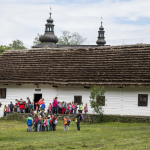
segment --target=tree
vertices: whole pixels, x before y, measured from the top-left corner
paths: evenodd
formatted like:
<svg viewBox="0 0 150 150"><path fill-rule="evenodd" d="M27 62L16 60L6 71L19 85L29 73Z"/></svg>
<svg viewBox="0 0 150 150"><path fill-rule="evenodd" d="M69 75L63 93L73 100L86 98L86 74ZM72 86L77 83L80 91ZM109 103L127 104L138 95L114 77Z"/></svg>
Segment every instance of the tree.
<svg viewBox="0 0 150 150"><path fill-rule="evenodd" d="M33 42L34 45L37 45L41 43L39 40L39 37L42 36L42 34L40 35L38 32L37 37L36 36Z"/></svg>
<svg viewBox="0 0 150 150"><path fill-rule="evenodd" d="M2 54L4 50L12 50L12 47L4 45L0 45L0 54Z"/></svg>
<svg viewBox="0 0 150 150"><path fill-rule="evenodd" d="M95 112L99 114L99 115L103 115L102 104L103 102L100 101L99 103L97 100L100 99L101 96L104 96L105 92L105 90L104 86L100 87L101 86L97 86L93 88L91 92L90 98L90 102L91 108L93 108ZM104 100L105 102L105 99Z"/></svg>
<svg viewBox="0 0 150 150"><path fill-rule="evenodd" d="M66 45L80 45L84 43L87 39L82 37L81 34L80 36L78 32L77 32L70 34L70 32L68 31L62 31L62 35L59 39L59 42L58 43Z"/></svg>
<svg viewBox="0 0 150 150"><path fill-rule="evenodd" d="M13 50L26 49L28 49L24 46L23 42L17 39L18 40L14 40L11 45L10 43L9 45Z"/></svg>

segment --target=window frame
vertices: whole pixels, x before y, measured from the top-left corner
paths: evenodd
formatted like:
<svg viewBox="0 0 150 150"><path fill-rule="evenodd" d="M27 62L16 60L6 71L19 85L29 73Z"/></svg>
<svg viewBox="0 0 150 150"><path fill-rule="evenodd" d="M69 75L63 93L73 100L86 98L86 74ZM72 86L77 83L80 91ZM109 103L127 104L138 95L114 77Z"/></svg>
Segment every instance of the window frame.
<svg viewBox="0 0 150 150"><path fill-rule="evenodd" d="M100 106L105 106L105 95L103 95L99 97L104 97L104 100L103 105ZM96 102L99 103L97 98L96 97Z"/></svg>
<svg viewBox="0 0 150 150"><path fill-rule="evenodd" d="M1 99L7 98L6 97L6 88L0 88L1 92L0 91L1 95L2 96L3 96L3 90L5 90L5 97L1 97L0 98Z"/></svg>
<svg viewBox="0 0 150 150"><path fill-rule="evenodd" d="M77 105L81 105L82 103L82 96L80 95L74 95L74 104L77 103ZM80 104L77 102L75 102L75 97L80 97L81 99L80 98L81 103Z"/></svg>
<svg viewBox="0 0 150 150"><path fill-rule="evenodd" d="M148 94L138 94L138 106L147 107L148 105ZM146 101L146 105L140 105L140 96L146 96L147 97ZM143 100L142 99L142 101L143 101Z"/></svg>

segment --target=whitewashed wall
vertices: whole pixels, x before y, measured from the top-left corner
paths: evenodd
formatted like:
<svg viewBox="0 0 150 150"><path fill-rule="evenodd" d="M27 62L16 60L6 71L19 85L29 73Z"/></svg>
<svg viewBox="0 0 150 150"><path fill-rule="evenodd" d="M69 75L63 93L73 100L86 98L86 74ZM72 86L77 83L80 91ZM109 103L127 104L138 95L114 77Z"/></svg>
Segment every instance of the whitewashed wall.
<svg viewBox="0 0 150 150"><path fill-rule="evenodd" d="M4 105L8 105L11 100L14 104L15 103L15 99L20 99L21 97L24 101L28 96L32 102L33 98L34 100L34 94L42 94L42 96L45 100L46 108L46 110L50 102L51 104L53 99L53 98L57 96L59 101L71 102L74 101L74 96L82 96L82 101L85 106L85 103L88 103L89 111L89 113L93 113L93 111L90 107L89 100L90 92L91 88L87 89L83 87L76 86L76 87L71 86L61 87L55 88L50 85L39 85L39 89L41 89L41 91L36 91L34 90L38 88L37 87L36 85L29 84L17 85L12 84L8 85L1 85L0 83L0 88L6 88L7 92L6 93L6 98L1 98L0 101L3 105L0 109L0 116L4 115L3 114L3 111ZM146 116L150 116L150 101L149 99L148 101L148 106L146 107L138 106L138 94L148 94L148 100L150 95L150 87L132 87L122 88L110 87L106 87L106 91L105 95L107 100L105 103L104 110L104 114L125 115L133 115Z"/></svg>

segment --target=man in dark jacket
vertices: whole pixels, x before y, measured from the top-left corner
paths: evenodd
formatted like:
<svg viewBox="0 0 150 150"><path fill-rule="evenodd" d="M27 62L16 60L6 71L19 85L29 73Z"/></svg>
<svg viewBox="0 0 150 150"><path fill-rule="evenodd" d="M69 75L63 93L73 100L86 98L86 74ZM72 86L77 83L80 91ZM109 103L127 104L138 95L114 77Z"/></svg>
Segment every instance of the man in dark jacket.
<svg viewBox="0 0 150 150"><path fill-rule="evenodd" d="M76 116L77 120L77 131L80 131L80 127L81 115L79 109L78 111L78 115Z"/></svg>

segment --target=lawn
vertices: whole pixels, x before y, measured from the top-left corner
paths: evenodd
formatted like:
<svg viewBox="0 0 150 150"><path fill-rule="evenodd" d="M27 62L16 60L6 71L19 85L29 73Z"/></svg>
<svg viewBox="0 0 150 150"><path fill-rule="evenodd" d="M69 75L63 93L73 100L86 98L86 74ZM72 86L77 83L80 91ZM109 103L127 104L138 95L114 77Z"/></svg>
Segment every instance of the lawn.
<svg viewBox="0 0 150 150"><path fill-rule="evenodd" d="M38 150L42 149L47 150L53 149L57 150L74 149L104 149L108 150L119 149L134 150L136 149L141 150L150 149L150 124L130 123L111 123L91 124L87 124L81 123L81 132L76 132L76 126L73 121L70 125L70 129L69 132L63 132L63 122L61 121L57 124L56 131L44 132L27 132L27 128L26 124L22 122L12 121L0 121L0 150Z"/></svg>

